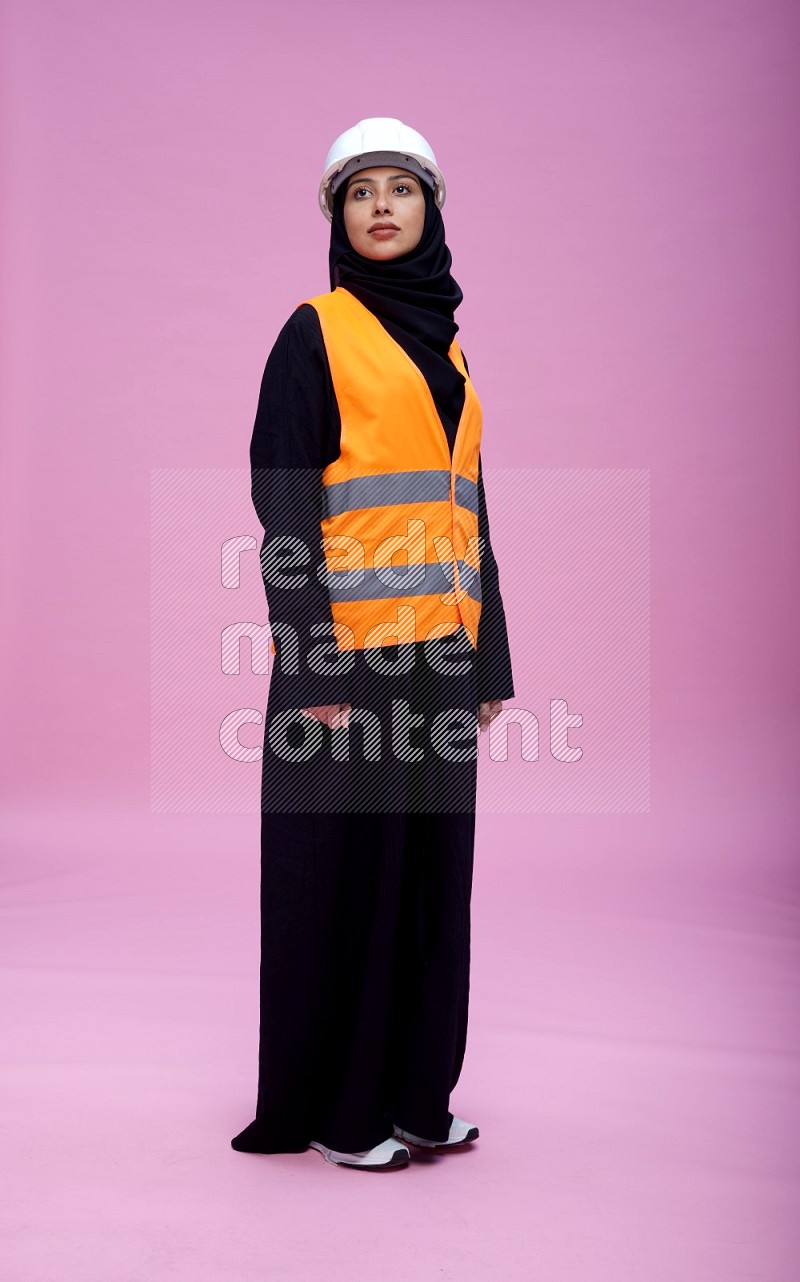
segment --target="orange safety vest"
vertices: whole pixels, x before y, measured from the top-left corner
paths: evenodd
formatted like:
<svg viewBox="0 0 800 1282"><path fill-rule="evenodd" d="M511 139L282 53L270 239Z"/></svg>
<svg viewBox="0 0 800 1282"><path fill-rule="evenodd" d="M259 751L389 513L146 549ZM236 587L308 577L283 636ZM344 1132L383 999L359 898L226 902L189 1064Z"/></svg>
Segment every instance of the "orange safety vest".
<svg viewBox="0 0 800 1282"><path fill-rule="evenodd" d="M466 379L465 399L451 460L448 440L423 373L370 310L341 285L332 291L305 300L317 309L341 420L340 456L322 472L322 526L326 578L338 650L364 649L452 634L462 625L476 649L481 603L478 527L478 465L482 428L482 408L454 338L448 356ZM399 553L405 558L398 566L392 561Z"/></svg>

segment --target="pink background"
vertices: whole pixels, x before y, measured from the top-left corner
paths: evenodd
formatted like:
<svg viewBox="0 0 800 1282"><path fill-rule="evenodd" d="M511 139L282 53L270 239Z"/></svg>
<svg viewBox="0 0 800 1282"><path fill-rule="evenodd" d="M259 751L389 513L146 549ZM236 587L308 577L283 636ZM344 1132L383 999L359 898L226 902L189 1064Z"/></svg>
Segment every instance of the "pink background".
<svg viewBox="0 0 800 1282"><path fill-rule="evenodd" d="M798 401L798 15L787 2L522 3L362 6L10 1L3 9L3 438L2 453L3 944L11 1032L3 1060L4 1148L14 1174L1 1211L10 1279L310 1278L541 1279L556 1282L794 1279L798 1269L797 1075ZM563 651L564 617L596 618L610 669L623 670L602 594L574 578L584 525L535 572L514 477L649 473L649 806L578 806L571 794L522 814L482 808L477 835L470 1043L453 1110L481 1124L479 1144L378 1181L327 1166L316 1152L255 1158L232 1152L228 1140L253 1117L257 1042L258 766L251 762L237 807L164 813L151 808L151 471L160 468L244 470L261 372L276 332L297 302L327 288L328 229L315 198L329 143L360 116L397 115L429 137L449 184L444 213L455 276L464 290L459 333L483 406L487 490L521 704L568 696L589 643ZM208 692L202 665L189 695L201 709ZM591 743L589 720L570 742Z"/></svg>

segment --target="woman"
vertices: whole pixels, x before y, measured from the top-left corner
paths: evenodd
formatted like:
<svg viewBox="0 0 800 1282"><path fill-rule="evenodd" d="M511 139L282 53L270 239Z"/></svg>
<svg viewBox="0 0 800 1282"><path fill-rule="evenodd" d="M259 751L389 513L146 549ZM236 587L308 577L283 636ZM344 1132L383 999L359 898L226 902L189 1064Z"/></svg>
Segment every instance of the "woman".
<svg viewBox="0 0 800 1282"><path fill-rule="evenodd" d="M445 184L428 143L398 120L363 119L333 144L320 188L320 205L331 222L330 291L299 305L282 329L266 364L251 445L252 498L265 532L261 558L276 660L269 688L262 776L260 1042L256 1118L231 1143L238 1152L297 1152L312 1146L334 1163L375 1171L409 1164L408 1142L438 1150L473 1141L479 1129L449 1111L449 1096L459 1079L466 1043L476 779L476 712L481 730L514 692L498 572L491 549L480 461L481 411L456 336L454 312L464 296L451 274L441 212Z"/></svg>

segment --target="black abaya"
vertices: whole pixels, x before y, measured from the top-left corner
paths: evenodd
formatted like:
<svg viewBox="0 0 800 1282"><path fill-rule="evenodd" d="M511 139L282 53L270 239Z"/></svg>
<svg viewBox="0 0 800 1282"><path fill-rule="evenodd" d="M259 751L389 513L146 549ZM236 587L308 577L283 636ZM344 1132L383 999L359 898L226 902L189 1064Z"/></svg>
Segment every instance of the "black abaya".
<svg viewBox="0 0 800 1282"><path fill-rule="evenodd" d="M445 1141L453 1115L447 1103L462 1068L467 1032L477 749L474 726L478 701L513 698L513 684L498 572L491 549L483 483L479 473L479 534L485 539L481 564L482 607L476 653L463 632L436 641L426 656L423 642L383 648L387 662L410 661L400 674L379 675L360 650L349 673L314 673L308 663L312 625L332 620L327 592L315 570L324 563L320 526L321 470L339 454L339 414L316 310L304 305L289 317L267 361L251 445L254 503L268 541L287 532L313 552L307 585L299 592L267 585L271 625L278 649L270 684L264 739L261 836L261 941L259 1071L255 1120L231 1141L236 1150L262 1153L300 1151L313 1139L341 1151L364 1151L392 1135L392 1123L427 1139ZM365 761L352 713L350 761L334 761L331 740L348 732L313 723L321 749L305 763L287 761L271 740L282 712L341 700L376 713L384 737L379 761ZM387 749L392 701L403 700L425 723L407 741L423 755L410 763ZM455 762L432 750L428 735L435 713L449 709L456 716ZM292 627L301 639L299 671L293 675L282 661L281 623ZM307 730L298 724L286 728L283 743L296 747ZM437 403L452 455L456 425ZM448 654L466 669L451 676L437 670Z"/></svg>

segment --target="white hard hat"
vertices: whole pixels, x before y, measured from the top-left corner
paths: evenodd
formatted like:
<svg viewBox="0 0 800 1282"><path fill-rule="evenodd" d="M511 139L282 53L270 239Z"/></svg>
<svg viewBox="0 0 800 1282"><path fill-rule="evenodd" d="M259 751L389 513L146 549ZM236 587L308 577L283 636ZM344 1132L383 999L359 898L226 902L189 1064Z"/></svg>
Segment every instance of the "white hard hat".
<svg viewBox="0 0 800 1282"><path fill-rule="evenodd" d="M333 199L338 188L352 173L368 167L395 164L414 173L432 188L437 206L441 209L445 200L446 190L443 176L437 165L432 149L423 136L396 118L375 117L363 119L339 136L330 149L319 188L319 203L323 213L330 222L333 217Z"/></svg>

